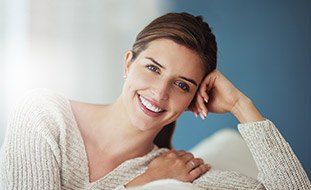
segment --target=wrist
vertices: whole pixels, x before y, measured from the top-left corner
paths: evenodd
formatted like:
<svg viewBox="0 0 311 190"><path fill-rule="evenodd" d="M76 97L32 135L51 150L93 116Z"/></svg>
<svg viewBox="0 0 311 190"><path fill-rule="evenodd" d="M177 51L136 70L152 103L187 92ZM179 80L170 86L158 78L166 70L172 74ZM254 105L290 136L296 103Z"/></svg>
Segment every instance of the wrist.
<svg viewBox="0 0 311 190"><path fill-rule="evenodd" d="M242 95L232 108L231 113L238 119L240 123L244 123L251 122L260 121L264 120L263 116L262 116L253 103L249 98L244 95Z"/></svg>

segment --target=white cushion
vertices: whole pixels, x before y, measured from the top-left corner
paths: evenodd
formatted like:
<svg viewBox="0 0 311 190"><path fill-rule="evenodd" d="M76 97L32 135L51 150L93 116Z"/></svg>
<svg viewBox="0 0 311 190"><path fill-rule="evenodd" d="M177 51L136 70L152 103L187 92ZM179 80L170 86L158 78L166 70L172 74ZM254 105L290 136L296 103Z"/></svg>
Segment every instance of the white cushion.
<svg viewBox="0 0 311 190"><path fill-rule="evenodd" d="M244 140L241 136L238 131L229 128L225 128L217 132L211 136L203 140L197 145L190 150L194 155L200 157L207 163L211 165L213 169L222 170L226 170L235 171L246 175L255 178L257 178L258 171L254 160Z"/></svg>

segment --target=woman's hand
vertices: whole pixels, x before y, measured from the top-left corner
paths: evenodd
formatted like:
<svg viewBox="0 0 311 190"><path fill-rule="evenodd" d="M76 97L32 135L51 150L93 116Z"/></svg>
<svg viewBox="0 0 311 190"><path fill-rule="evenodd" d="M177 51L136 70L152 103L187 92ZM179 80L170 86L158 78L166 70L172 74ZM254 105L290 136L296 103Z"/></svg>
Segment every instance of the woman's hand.
<svg viewBox="0 0 311 190"><path fill-rule="evenodd" d="M163 179L167 178L176 179L185 182L192 182L210 169L210 166L204 163L202 159L198 158L194 158L194 156L190 153L183 151L170 150L158 157L151 161L145 173L139 176L127 184L126 187L141 185L155 180Z"/></svg>
<svg viewBox="0 0 311 190"><path fill-rule="evenodd" d="M198 91L194 100L195 101L192 107L192 111L196 114L203 114L205 118L208 112L221 113L230 112L234 106L243 95L224 75L217 70L215 70L204 78L201 83Z"/></svg>
<svg viewBox="0 0 311 190"><path fill-rule="evenodd" d="M240 91L221 73L217 70L215 70L212 72L203 79L201 83L193 103L192 104L189 109L194 112L195 116L200 115L203 119L207 116L208 112L219 113L223 113L230 112L236 116L241 123L251 121L256 121L263 120L263 118L248 97L247 97Z"/></svg>

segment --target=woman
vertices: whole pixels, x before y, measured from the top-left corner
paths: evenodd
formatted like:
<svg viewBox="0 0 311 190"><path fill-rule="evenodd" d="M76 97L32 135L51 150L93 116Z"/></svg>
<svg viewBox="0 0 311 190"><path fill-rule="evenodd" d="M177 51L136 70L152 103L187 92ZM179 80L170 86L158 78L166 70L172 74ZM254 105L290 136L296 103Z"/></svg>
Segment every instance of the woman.
<svg viewBox="0 0 311 190"><path fill-rule="evenodd" d="M131 51L126 52L124 62L125 81L121 95L114 103L106 105L97 105L73 101L47 90L36 90L29 94L12 114L9 127L2 150L1 167L1 181L6 189L121 189L141 185L160 179L171 178L186 182L191 182L196 186L208 189L310 189L310 181L298 160L289 146L274 126L272 122L264 119L249 99L237 89L216 69L217 49L215 38L207 23L203 22L201 17L195 17L186 13L170 13L156 19L143 29L138 35ZM231 112L240 121L239 130L249 146L257 164L260 174L257 180L232 172L211 170L203 161L184 151L169 150L171 137L174 127L174 123L181 114L188 109L192 110L196 116L206 117L208 112L224 113Z"/></svg>

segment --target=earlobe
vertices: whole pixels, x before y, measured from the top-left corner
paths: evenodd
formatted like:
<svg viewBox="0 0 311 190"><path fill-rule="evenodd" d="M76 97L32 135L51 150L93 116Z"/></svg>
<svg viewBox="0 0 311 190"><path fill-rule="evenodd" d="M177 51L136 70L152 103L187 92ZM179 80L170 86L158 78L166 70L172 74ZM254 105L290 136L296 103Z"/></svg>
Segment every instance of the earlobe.
<svg viewBox="0 0 311 190"><path fill-rule="evenodd" d="M131 51L127 51L124 56L124 63L123 67L124 71L124 75L127 75L130 67L133 62L132 57L133 59L133 52Z"/></svg>

